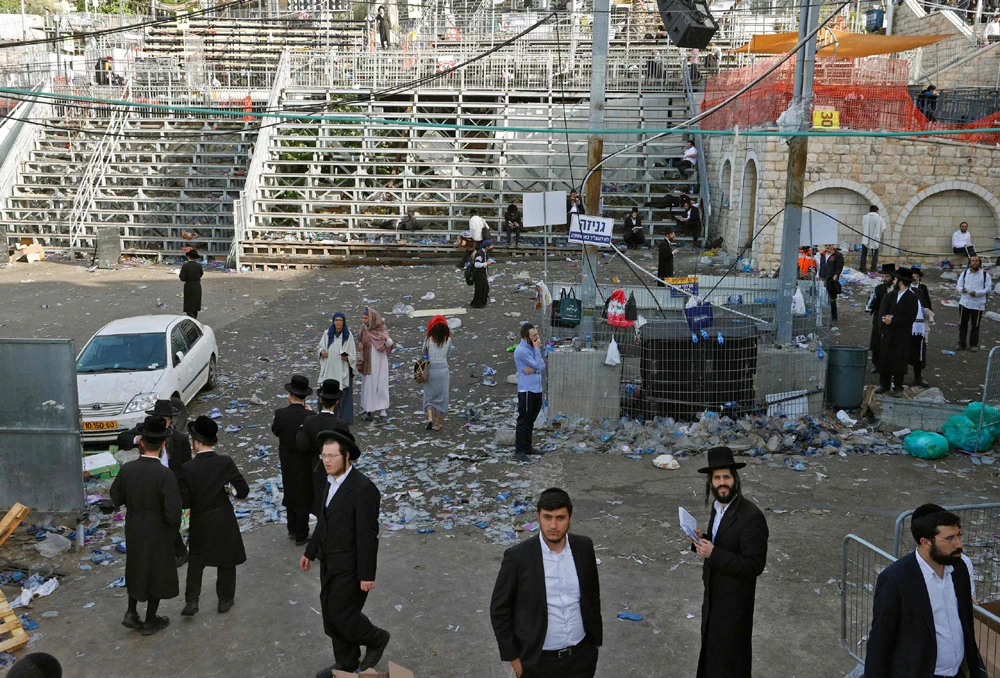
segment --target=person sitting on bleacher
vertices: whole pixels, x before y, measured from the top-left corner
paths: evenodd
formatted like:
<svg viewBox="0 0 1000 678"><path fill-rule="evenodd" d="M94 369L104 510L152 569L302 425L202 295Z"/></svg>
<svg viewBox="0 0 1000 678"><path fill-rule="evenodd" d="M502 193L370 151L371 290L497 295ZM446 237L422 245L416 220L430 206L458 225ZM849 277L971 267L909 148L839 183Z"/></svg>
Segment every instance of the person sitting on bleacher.
<svg viewBox="0 0 1000 678"><path fill-rule="evenodd" d="M1000 15L995 15L991 21L986 26L984 35L988 43L1000 41Z"/></svg>

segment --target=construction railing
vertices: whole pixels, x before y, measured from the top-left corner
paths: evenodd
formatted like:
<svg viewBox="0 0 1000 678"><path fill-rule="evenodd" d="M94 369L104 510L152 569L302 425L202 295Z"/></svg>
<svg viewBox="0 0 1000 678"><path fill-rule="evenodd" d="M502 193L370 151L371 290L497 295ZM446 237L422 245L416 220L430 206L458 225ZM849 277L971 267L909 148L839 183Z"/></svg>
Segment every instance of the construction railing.
<svg viewBox="0 0 1000 678"><path fill-rule="evenodd" d="M52 114L50 105L42 102L24 101L17 105L11 112L11 117L0 126L1 143L5 145L10 142L6 149L3 162L0 166L0 206L6 205L21 177L22 161L34 146L44 127L37 125L27 124L21 120L33 117L37 119L48 119ZM0 227L0 241L5 249L7 245L7 236L6 227ZM48 89L48 81L36 86L34 91L43 92ZM6 255L6 248L1 254Z"/></svg>

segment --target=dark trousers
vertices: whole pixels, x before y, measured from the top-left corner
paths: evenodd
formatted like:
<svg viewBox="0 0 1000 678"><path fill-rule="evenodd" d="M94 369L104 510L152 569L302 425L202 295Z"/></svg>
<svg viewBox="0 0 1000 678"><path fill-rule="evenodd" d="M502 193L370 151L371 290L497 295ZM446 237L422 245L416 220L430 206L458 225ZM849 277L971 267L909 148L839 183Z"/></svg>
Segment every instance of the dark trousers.
<svg viewBox="0 0 1000 678"><path fill-rule="evenodd" d="M903 390L904 380L908 365L906 360L893 360L891 357L884 360L880 367L880 386L885 389L892 388L896 390ZM900 364L903 369L900 370Z"/></svg>
<svg viewBox="0 0 1000 678"><path fill-rule="evenodd" d="M231 601L235 599L236 581L236 567L218 567L217 572L216 590L219 601ZM189 562L188 567L185 592L185 602L199 602L205 565L196 565Z"/></svg>
<svg viewBox="0 0 1000 678"><path fill-rule="evenodd" d="M586 639L573 649L572 655L560 658L549 653L544 653L536 665L529 668L525 668L522 674L522 678L591 678L595 675L599 652L597 648Z"/></svg>
<svg viewBox="0 0 1000 678"><path fill-rule="evenodd" d="M976 251L974 246L971 245L963 248L953 248L953 253L970 257L976 254Z"/></svg>
<svg viewBox="0 0 1000 678"><path fill-rule="evenodd" d="M360 665L361 646L369 647L379 640L379 630L362 612L367 596L366 592L361 591L359 581L353 573L330 575L326 572L325 560L321 564L321 577L323 584L321 592L321 603L325 633L331 638L336 662L348 672L356 670Z"/></svg>
<svg viewBox="0 0 1000 678"><path fill-rule="evenodd" d="M862 244L860 263L859 268L860 272L867 272L867 256L869 252L869 248ZM878 267L878 258L879 252L878 247L870 250L872 255L871 262L871 270L876 271Z"/></svg>
<svg viewBox="0 0 1000 678"><path fill-rule="evenodd" d="M518 392L518 412L515 435L516 451L526 454L530 454L532 447L532 441L533 425L542 407L543 401L542 393L526 392Z"/></svg>
<svg viewBox="0 0 1000 678"><path fill-rule="evenodd" d="M971 309L960 305L959 346L963 348L967 346L966 339L968 331L968 345L973 346L978 346L979 342L979 330L984 311Z"/></svg>
<svg viewBox="0 0 1000 678"><path fill-rule="evenodd" d="M638 231L627 230L623 238L625 244L629 247L632 248L641 246L646 240L642 231Z"/></svg>
<svg viewBox="0 0 1000 678"><path fill-rule="evenodd" d="M174 543L175 557L180 558L186 556L188 552L184 540L179 531L175 533Z"/></svg>
<svg viewBox="0 0 1000 678"><path fill-rule="evenodd" d="M197 318L198 312L187 311L186 314L187 316L192 318L195 319Z"/></svg>
<svg viewBox="0 0 1000 678"><path fill-rule="evenodd" d="M308 536L309 532L309 527L308 522L309 516L309 512L299 512L286 508L287 524L288 533L300 539Z"/></svg>

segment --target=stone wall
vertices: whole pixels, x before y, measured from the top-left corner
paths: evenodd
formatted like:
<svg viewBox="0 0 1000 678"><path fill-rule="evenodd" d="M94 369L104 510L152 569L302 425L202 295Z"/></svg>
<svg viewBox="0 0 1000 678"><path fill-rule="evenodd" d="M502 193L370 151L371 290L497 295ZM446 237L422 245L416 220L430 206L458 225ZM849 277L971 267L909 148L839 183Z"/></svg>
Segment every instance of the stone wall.
<svg viewBox="0 0 1000 678"><path fill-rule="evenodd" d="M923 78L928 84L934 84L940 90L947 90L959 87L996 87L998 83L998 73L1000 73L1000 43L993 43L956 64L935 75Z"/></svg>
<svg viewBox="0 0 1000 678"><path fill-rule="evenodd" d="M977 248L990 249L1000 233L1000 149L937 141L886 138L876 139L846 138L810 139L805 205L836 207L841 222L840 241L860 245L860 221L869 204L877 205L889 228L884 239L890 248L881 254L890 261L931 264L950 257L950 237L960 221L969 221ZM784 207L787 146L780 138L742 137L710 137L706 145L711 195L720 189L722 163L728 159L733 165L734 190L728 197L732 209L717 210L710 225L712 234L723 236L725 249L736 256L748 238L750 219L755 218L759 228ZM757 237L748 253L756 268L773 269L778 265L783 217L779 214ZM757 171L756 215L743 214L737 206L750 203L750 196L743 195L743 179L747 162L751 160ZM926 255L896 252L896 246Z"/></svg>
<svg viewBox="0 0 1000 678"><path fill-rule="evenodd" d="M903 36L910 35L953 35L951 37L929 46L920 49L919 65L915 63L911 70L912 78L915 83L922 83L925 79L924 74L932 74L965 55L971 55L976 49L976 43L961 33L960 22L950 10L940 11L922 15L906 2L902 2L895 7L893 22L893 35Z"/></svg>

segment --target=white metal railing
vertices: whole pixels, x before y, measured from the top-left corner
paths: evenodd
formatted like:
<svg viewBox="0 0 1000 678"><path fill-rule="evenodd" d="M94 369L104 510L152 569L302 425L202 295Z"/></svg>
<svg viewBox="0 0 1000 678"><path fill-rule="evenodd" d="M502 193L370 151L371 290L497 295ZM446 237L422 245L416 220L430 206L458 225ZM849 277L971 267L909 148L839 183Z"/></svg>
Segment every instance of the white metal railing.
<svg viewBox="0 0 1000 678"><path fill-rule="evenodd" d="M242 213L234 212L235 223L233 248L242 248L242 243L252 226L251 221L260 192L262 174L269 155L270 142L277 128L276 124L280 118L268 116L260 119L261 126L254 144L254 152L249 164L240 198L242 202ZM291 52L286 48L280 57L266 111L275 111L279 109L284 88L290 83Z"/></svg>
<svg viewBox="0 0 1000 678"><path fill-rule="evenodd" d="M106 130L95 147L78 185L69 217L70 252L71 256L81 244L81 240L85 237L87 220L102 186L120 135L129 116L132 108L121 107L116 109ZM130 81L127 80L120 95L121 100L130 97Z"/></svg>
<svg viewBox="0 0 1000 678"><path fill-rule="evenodd" d="M22 122L32 116L38 119L49 119L52 115L51 106L45 102L25 101L17 105L10 113L11 117L0 127L5 142L13 135L13 143L8 147L0 168L0 206L6 207L9 199L21 178L23 162L27 156L35 147L37 139L40 138L43 127ZM7 228L4 224L0 229L0 242L5 249L7 245ZM48 88L48 80L36 86L34 91L45 92ZM6 256L6 248L1 255Z"/></svg>
<svg viewBox="0 0 1000 678"><path fill-rule="evenodd" d="M702 237L703 241L707 239L708 227L712 209L712 203L710 198L707 165L704 152L705 148L702 135L694 135L693 140L697 150L696 165L699 181L699 203L701 207L702 231ZM683 69L683 79L691 116L696 116L699 111L699 105L694 92L690 69Z"/></svg>

